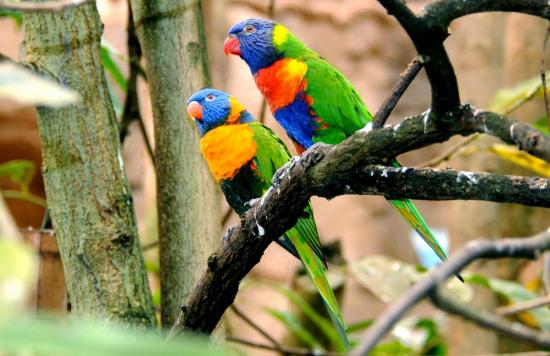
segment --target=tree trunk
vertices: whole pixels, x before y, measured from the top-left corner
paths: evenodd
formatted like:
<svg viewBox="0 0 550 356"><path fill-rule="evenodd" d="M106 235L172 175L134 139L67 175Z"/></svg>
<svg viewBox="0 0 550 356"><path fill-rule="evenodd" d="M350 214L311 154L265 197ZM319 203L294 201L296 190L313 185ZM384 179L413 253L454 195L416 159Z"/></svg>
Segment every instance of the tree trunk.
<svg viewBox="0 0 550 356"><path fill-rule="evenodd" d="M73 314L115 320L148 327L155 325L154 311L139 243L131 192L124 169L118 138L118 124L108 95L105 76L100 57L100 42L102 26L94 1L58 13L38 12L25 15L25 39L28 61L53 74L80 94L80 103L62 109L40 108L38 122L43 150L43 174L48 204L61 254Z"/></svg>
<svg viewBox="0 0 550 356"><path fill-rule="evenodd" d="M153 107L156 146L155 157L156 162L160 249L161 283L161 317L163 326L170 326L176 318L182 304L206 267L207 256L212 252L220 235L219 196L218 189L206 168L198 148L199 135L195 126L186 114L186 100L193 92L210 84L201 7L201 1L179 0L162 1L158 0L132 0L131 4L136 29L145 59Z"/></svg>

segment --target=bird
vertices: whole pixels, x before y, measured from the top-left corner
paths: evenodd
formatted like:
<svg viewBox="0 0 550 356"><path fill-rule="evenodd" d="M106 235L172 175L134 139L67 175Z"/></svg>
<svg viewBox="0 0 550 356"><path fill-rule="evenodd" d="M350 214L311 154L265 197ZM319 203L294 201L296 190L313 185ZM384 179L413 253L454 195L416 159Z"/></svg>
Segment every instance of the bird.
<svg viewBox="0 0 550 356"><path fill-rule="evenodd" d="M267 102L275 119L284 129L294 144L297 152L301 154L315 143L338 144L359 130L368 130L372 125L372 116L357 91L348 79L333 65L303 43L284 26L269 19L251 18L236 24L230 28L224 43L224 51L226 55L236 55L243 59L248 66L259 90ZM398 199L389 201L401 215L431 248L441 260L445 260L447 256L418 210L410 200ZM390 163L396 167L400 167L399 162L395 158Z"/></svg>
<svg viewBox="0 0 550 356"><path fill-rule="evenodd" d="M241 216L247 211L249 202L262 197L271 185L272 178L276 171L292 159L288 148L272 130L255 120L252 114L238 101L228 93L213 89L207 88L194 93L187 101L187 112L198 128L200 136L200 150L214 178L220 186L229 205ZM345 325L339 305L327 279L326 271L327 267L321 246L311 204L307 204L303 216L298 218L296 225L287 231L284 236L275 240L292 254L299 258L323 300L329 315L340 336L344 350L348 348L349 344L345 331ZM264 234L263 227L258 226L258 234Z"/></svg>

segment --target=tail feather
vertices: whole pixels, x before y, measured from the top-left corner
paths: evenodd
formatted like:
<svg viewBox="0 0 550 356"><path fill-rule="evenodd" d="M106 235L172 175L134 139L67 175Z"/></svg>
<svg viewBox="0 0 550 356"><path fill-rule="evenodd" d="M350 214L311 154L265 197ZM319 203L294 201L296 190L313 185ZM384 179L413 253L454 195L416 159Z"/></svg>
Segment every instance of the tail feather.
<svg viewBox="0 0 550 356"><path fill-rule="evenodd" d="M323 261L317 256L315 252L300 235L296 230L292 229L286 233L297 251L304 266L314 285L320 294L330 316L331 320L342 340L345 350L348 350L350 346L346 333L346 328L340 308L327 278L325 265Z"/></svg>

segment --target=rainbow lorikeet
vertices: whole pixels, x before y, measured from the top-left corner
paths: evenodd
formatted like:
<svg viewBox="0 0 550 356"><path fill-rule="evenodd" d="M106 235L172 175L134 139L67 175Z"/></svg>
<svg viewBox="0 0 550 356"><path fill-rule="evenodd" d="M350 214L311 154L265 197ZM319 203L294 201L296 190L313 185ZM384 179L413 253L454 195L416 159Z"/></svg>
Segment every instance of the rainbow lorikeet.
<svg viewBox="0 0 550 356"><path fill-rule="evenodd" d="M275 118L282 126L295 145L300 154L315 143L320 142L331 144L337 144L364 127L373 119L358 93L346 77L334 66L304 44L287 29L283 26L270 20L251 18L235 25L230 29L224 44L224 53L238 55L248 64L257 86L268 103ZM391 200L390 202L442 260L446 259L446 255L422 217L410 200ZM399 168L398 160L393 160L392 164Z"/></svg>
<svg viewBox="0 0 550 356"><path fill-rule="evenodd" d="M277 170L290 160L291 156L286 146L269 128L254 120L253 116L233 97L221 91L210 89L203 89L192 95L188 100L188 113L194 120L200 132L200 149L214 177L219 184L230 206L241 216L247 209L245 204L253 199L260 198L271 186L272 177ZM348 346L344 323L339 306L327 279L325 271L326 265L322 251L312 210L310 203L304 210L305 216L299 218L297 224L276 241L301 260L313 283L319 292L342 339L344 349ZM259 227L259 234L263 228Z"/></svg>

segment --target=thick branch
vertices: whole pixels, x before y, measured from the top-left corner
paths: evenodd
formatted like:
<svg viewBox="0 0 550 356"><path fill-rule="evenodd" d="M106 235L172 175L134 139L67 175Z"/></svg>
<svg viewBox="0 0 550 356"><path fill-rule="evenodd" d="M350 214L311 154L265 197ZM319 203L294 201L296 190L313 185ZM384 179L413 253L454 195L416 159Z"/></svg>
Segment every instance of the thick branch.
<svg viewBox="0 0 550 356"><path fill-rule="evenodd" d="M229 231L222 245L209 259L208 268L188 300L173 329L173 333L185 330L208 333L212 331L225 310L233 302L240 281L260 259L265 249L273 239L281 235L296 223L310 197L314 195L331 197L335 195L330 189L339 189L343 192L349 187L359 187L354 174L365 167L430 144L444 141L457 134L467 135L476 132L484 132L522 144L522 148L529 148L550 160L550 139L531 127L494 114L478 112L468 107L463 107L461 116L451 115L440 119L441 129L436 129L426 115L410 118L393 127L386 127L368 132L358 132L337 146L317 145L279 170L274 179L273 186L262 199L253 203L250 210L244 215L239 226ZM451 174L442 176L454 185L457 179L469 189L481 189L468 182L467 175ZM545 199L545 192L540 193L542 181L535 180L540 200L550 200L550 189ZM523 140L540 134L537 145L527 145ZM502 177L509 189L515 189L515 178ZM410 170L420 178L433 170ZM479 199L500 195L494 191ZM487 176L474 176L480 184ZM387 171L388 178L399 180ZM541 147L549 147L548 152L542 152ZM512 139L509 133L511 126L514 134ZM404 188L409 183L401 180ZM487 186L487 192L496 188ZM341 177L339 181L334 181L333 177ZM380 182L371 182L374 186ZM382 178L383 171L378 176Z"/></svg>
<svg viewBox="0 0 550 356"><path fill-rule="evenodd" d="M447 28L453 20L471 14L485 12L515 12L538 16L543 18L550 19L550 7L547 0L501 0L497 1L491 0L441 0L432 2L424 9L421 17L432 28L437 27L443 30Z"/></svg>
<svg viewBox="0 0 550 356"><path fill-rule="evenodd" d="M396 199L403 198L427 200L480 200L511 203L516 203L533 206L550 207L550 179L534 177L507 176L496 174L467 172L451 170L431 169L417 169L405 167L398 168L382 166L373 166L369 165L354 171L348 171L341 175L330 176L332 182L317 189L312 187L316 195L329 198L345 194L382 195L389 199Z"/></svg>
<svg viewBox="0 0 550 356"><path fill-rule="evenodd" d="M363 340L357 348L357 354L367 354L383 337L391 328L407 311L441 284L473 261L482 258L501 258L505 257L526 258L535 258L540 252L550 249L550 229L540 234L529 238L505 239L496 241L480 240L470 242L438 267L425 279L417 283L402 297L396 302L390 305L387 309L368 330Z"/></svg>
<svg viewBox="0 0 550 356"><path fill-rule="evenodd" d="M432 90L432 111L437 116L449 111L455 110L460 104L459 92L455 74L452 66L442 43L447 36L446 28L441 32L429 27L427 23L413 13L402 0L379 0L389 13L395 17L405 30L411 39L422 61L424 62L426 71Z"/></svg>

